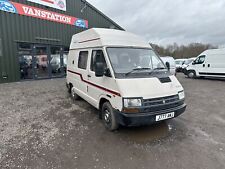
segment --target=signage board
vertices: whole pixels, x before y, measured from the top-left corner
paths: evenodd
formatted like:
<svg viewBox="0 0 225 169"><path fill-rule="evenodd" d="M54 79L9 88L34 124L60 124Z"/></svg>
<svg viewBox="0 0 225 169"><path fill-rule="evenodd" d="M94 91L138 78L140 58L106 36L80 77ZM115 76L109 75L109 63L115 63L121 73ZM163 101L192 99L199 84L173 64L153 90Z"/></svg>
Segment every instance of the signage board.
<svg viewBox="0 0 225 169"><path fill-rule="evenodd" d="M46 6L47 6L61 10L66 11L66 0L28 0L28 1L40 4Z"/></svg>
<svg viewBox="0 0 225 169"><path fill-rule="evenodd" d="M47 20L64 24L74 25L75 26L83 28L88 28L88 21L83 19L77 18L75 17L62 14L46 10L30 6L19 3L13 2L6 0L0 0L0 10L4 11L18 14L41 19L46 20Z"/></svg>

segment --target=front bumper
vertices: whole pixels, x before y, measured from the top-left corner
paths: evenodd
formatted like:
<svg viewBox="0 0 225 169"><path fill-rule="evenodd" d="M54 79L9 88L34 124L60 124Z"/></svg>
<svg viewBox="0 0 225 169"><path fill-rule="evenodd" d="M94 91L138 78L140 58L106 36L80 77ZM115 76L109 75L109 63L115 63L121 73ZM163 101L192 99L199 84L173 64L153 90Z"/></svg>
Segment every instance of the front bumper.
<svg viewBox="0 0 225 169"><path fill-rule="evenodd" d="M156 123L156 117L157 115L169 113L174 112L174 118L180 115L184 112L186 108L186 104L185 103L177 107L160 111L155 112L133 113L129 113L121 112L117 110L115 110L116 117L117 121L120 125L127 126L134 126L147 125L151 124Z"/></svg>
<svg viewBox="0 0 225 169"><path fill-rule="evenodd" d="M184 70L183 68L183 72L186 76L188 74L188 70L185 68Z"/></svg>
<svg viewBox="0 0 225 169"><path fill-rule="evenodd" d="M182 72L182 68L181 67L177 67L176 70L176 72Z"/></svg>

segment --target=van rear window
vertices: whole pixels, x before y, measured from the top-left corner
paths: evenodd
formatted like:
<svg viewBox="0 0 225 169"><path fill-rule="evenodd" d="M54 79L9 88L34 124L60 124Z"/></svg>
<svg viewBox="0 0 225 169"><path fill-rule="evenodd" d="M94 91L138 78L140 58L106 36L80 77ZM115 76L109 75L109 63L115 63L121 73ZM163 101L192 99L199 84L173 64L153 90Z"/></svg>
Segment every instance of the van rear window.
<svg viewBox="0 0 225 169"><path fill-rule="evenodd" d="M88 53L88 51L81 51L79 54L78 64L78 68L82 69L86 69L87 67Z"/></svg>

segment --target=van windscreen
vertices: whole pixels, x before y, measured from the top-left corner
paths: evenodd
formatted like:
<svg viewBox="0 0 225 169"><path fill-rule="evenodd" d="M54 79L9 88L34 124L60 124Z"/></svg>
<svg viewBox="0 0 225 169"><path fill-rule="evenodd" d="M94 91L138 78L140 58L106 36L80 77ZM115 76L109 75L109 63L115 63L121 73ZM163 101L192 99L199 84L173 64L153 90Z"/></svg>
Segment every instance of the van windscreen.
<svg viewBox="0 0 225 169"><path fill-rule="evenodd" d="M150 71L158 69L167 69L161 60L155 53L152 49L144 48L139 48L119 47L108 47L107 50L108 55L115 73L120 73L126 74L131 71L134 70L139 70L141 71L137 71L140 73L144 71Z"/></svg>

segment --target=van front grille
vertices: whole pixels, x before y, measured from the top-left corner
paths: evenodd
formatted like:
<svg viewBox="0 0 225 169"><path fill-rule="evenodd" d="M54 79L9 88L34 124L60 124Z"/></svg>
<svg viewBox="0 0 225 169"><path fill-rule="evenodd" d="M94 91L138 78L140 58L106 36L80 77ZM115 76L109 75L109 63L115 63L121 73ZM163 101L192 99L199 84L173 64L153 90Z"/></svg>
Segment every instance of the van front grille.
<svg viewBox="0 0 225 169"><path fill-rule="evenodd" d="M150 99L144 99L143 101L143 105L144 107L142 111L147 113L148 112L156 112L165 110L175 108L180 106L184 104L184 101L183 100L179 100L179 96L177 95L172 95L174 96L169 96L165 97Z"/></svg>
<svg viewBox="0 0 225 169"><path fill-rule="evenodd" d="M151 106L164 105L170 103L176 102L179 101L179 96L177 95L171 95L173 96L169 96L158 98L148 99L144 99L143 102L143 106Z"/></svg>
<svg viewBox="0 0 225 169"><path fill-rule="evenodd" d="M143 109L143 112L149 113L150 112L158 112L167 110L175 108L180 106L184 104L184 101L180 101L175 103L170 104L157 106L153 107L148 107Z"/></svg>

